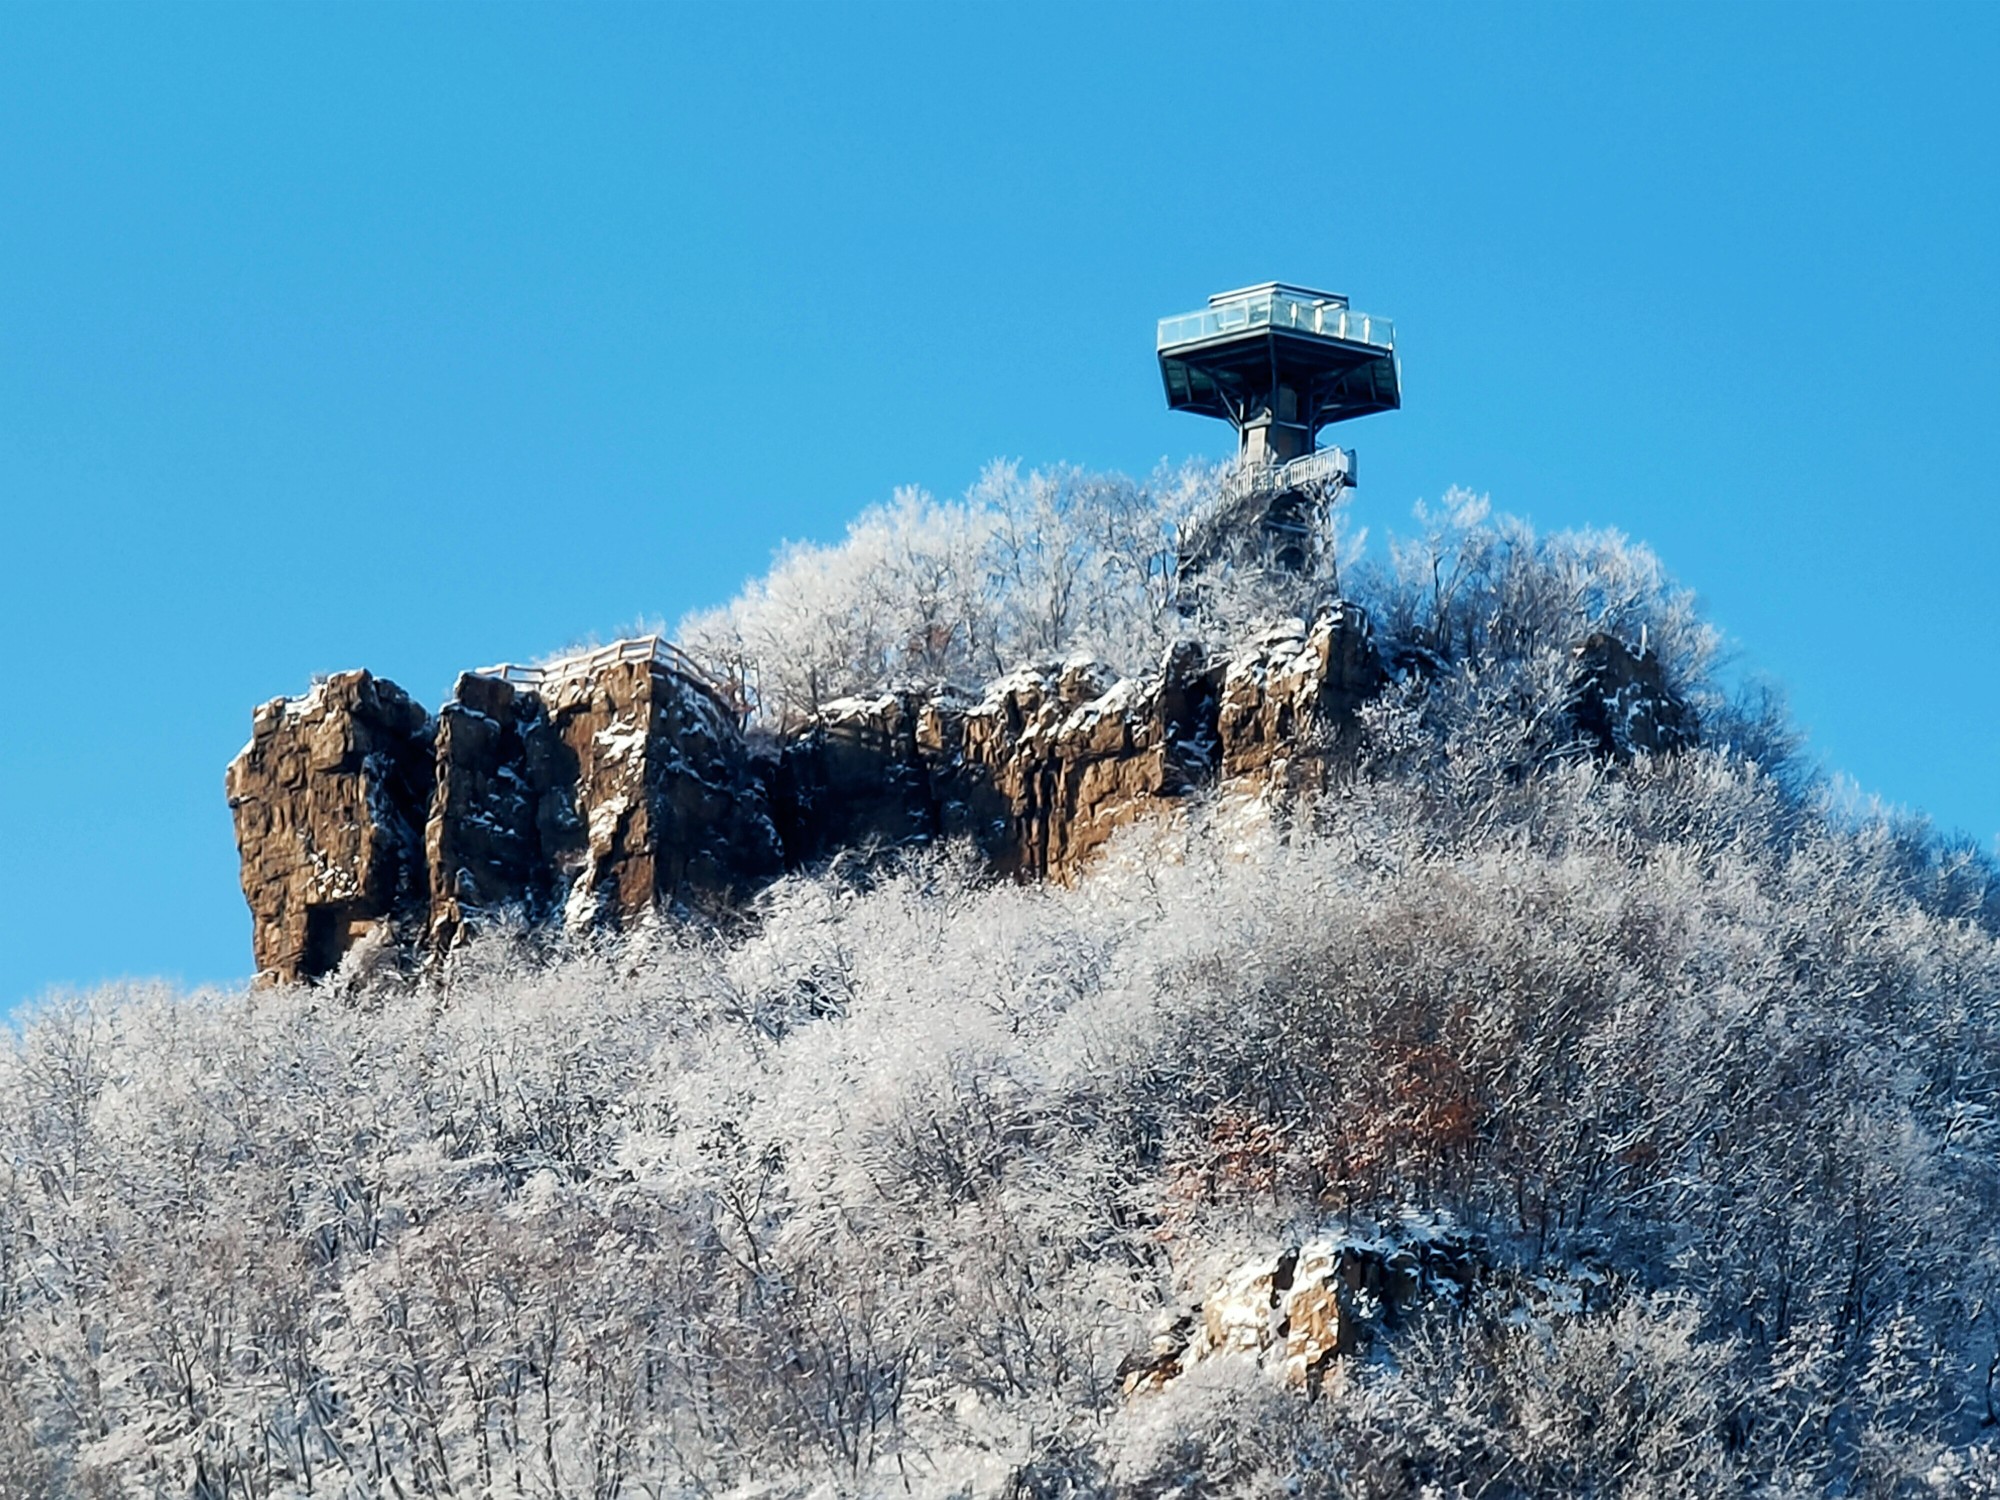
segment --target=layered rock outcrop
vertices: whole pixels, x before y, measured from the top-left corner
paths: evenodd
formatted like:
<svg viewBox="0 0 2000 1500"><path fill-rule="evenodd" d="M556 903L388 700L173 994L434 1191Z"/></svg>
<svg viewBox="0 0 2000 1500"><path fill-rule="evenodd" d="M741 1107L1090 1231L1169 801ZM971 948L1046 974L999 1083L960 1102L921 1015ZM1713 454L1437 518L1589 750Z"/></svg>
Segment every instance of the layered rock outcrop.
<svg viewBox="0 0 2000 1500"><path fill-rule="evenodd" d="M362 942L390 943L406 959L441 956L476 931L506 921L576 931L630 925L663 908L713 913L736 907L780 873L844 855L943 839L967 839L998 874L1072 880L1121 827L1221 782L1298 794L1324 790L1355 751L1358 713L1390 681L1363 611L1338 604L1311 621L1273 625L1224 658L1178 645L1155 671L1127 680L1083 658L1019 670L975 698L946 687L835 701L773 744L746 737L736 705L662 641L629 642L543 669L467 673L433 719L396 686L359 671L327 679L303 698L266 703L228 777L259 968L278 979L319 978ZM1577 647L1572 717L1579 737L1612 755L1674 747L1692 734L1690 715L1668 692L1657 660L1596 635Z"/></svg>
<svg viewBox="0 0 2000 1500"><path fill-rule="evenodd" d="M1379 1333L1396 1328L1429 1299L1461 1302L1482 1270L1476 1242L1447 1227L1423 1226L1372 1238L1337 1236L1313 1240L1243 1263L1213 1283L1200 1303L1161 1320L1148 1350L1128 1357L1121 1366L1122 1388L1127 1395L1156 1390L1211 1356L1237 1353L1259 1359L1291 1385L1311 1389L1322 1383L1340 1358L1357 1353Z"/></svg>
<svg viewBox="0 0 2000 1500"><path fill-rule="evenodd" d="M1272 627L1225 660L1210 660L1194 645L1177 645L1155 673L1121 681L1100 663L1083 659L1022 669L994 683L977 703L951 691L835 701L782 751L779 806L790 862L801 865L848 848L958 836L971 838L998 872L1071 879L1121 826L1221 779L1262 781L1296 790L1323 786L1331 768L1352 746L1351 728L1360 709L1387 681L1365 613L1340 605L1307 625L1296 620Z"/></svg>
<svg viewBox="0 0 2000 1500"><path fill-rule="evenodd" d="M1364 613L1344 604L1324 613L1307 628L1292 620L1266 629L1230 658L1221 682L1217 726L1224 777L1264 776L1299 790L1323 786L1330 761L1362 706L1380 692L1388 678Z"/></svg>
<svg viewBox="0 0 2000 1500"><path fill-rule="evenodd" d="M1173 799L1213 781L1217 767L1216 690L1222 674L1189 648L1177 649L1156 673L1122 682L1100 663L1084 659L1020 670L997 682L976 702L950 690L834 702L782 750L779 801L791 863L808 864L844 849L958 837L970 838L998 873L1069 879L1114 832L1160 799Z"/></svg>
<svg viewBox="0 0 2000 1500"><path fill-rule="evenodd" d="M664 906L713 911L738 903L783 870L783 850L769 812L767 769L755 762L729 706L709 687L658 653L613 653L578 670L541 673L528 686L480 673L461 676L453 699L432 719L399 688L361 672L332 677L299 700L275 700L256 711L252 740L226 773L259 969L277 979L318 978L361 942L379 935L409 952L441 953L484 924L507 919L579 927L627 925Z"/></svg>
<svg viewBox="0 0 2000 1500"><path fill-rule="evenodd" d="M251 741L227 769L226 787L242 861L241 882L253 916L253 947L259 969L290 976L323 974L353 947L374 936L405 938L427 911L423 830L432 795L430 728L426 713L395 685L358 670L329 677L300 699L270 701L255 712Z"/></svg>
<svg viewBox="0 0 2000 1500"><path fill-rule="evenodd" d="M609 660L584 671L550 673L533 687L467 673L437 718L435 791L426 830L431 947L444 950L483 919L509 913L537 923L560 913L569 926L618 925L665 903L710 911L739 902L782 870L782 848L769 813L766 781L753 764L733 714L717 695L684 671L651 656Z"/></svg>

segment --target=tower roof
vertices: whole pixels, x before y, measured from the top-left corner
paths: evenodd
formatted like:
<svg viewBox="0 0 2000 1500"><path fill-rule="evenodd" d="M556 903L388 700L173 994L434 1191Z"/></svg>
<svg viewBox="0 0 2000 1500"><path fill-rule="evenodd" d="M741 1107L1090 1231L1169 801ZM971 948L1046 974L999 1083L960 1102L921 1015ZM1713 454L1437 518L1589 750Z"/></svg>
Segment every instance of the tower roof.
<svg viewBox="0 0 2000 1500"><path fill-rule="evenodd" d="M1295 300L1311 303L1331 304L1338 307L1346 307L1349 301L1343 294L1321 291L1281 282L1273 281L1211 295L1207 301L1211 308L1268 294L1276 294Z"/></svg>

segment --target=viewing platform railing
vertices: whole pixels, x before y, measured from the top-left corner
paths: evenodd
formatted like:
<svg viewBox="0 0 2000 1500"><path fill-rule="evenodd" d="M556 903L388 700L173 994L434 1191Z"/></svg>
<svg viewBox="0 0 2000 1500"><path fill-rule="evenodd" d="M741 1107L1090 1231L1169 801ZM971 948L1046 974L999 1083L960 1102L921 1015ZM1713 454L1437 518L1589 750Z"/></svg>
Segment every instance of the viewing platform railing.
<svg viewBox="0 0 2000 1500"><path fill-rule="evenodd" d="M660 634L615 641L608 645L540 664L501 663L475 669L472 675L503 680L517 686L539 688L589 675L605 666L631 662L646 662L662 667L706 690L742 721L752 711L746 693L735 685L719 682L688 655Z"/></svg>
<svg viewBox="0 0 2000 1500"><path fill-rule="evenodd" d="M1311 302L1274 292L1228 302L1191 313L1162 319L1158 326L1157 348L1162 349L1265 328L1288 330L1387 350L1395 347L1393 322L1329 302Z"/></svg>

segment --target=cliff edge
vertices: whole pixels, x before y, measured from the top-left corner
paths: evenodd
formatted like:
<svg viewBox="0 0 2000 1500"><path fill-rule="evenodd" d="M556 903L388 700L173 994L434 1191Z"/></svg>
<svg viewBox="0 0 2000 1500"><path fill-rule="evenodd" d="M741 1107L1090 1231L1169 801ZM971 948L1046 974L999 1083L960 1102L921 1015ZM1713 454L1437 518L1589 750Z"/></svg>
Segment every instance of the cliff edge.
<svg viewBox="0 0 2000 1500"><path fill-rule="evenodd" d="M946 686L835 700L776 736L745 733L741 707L668 644L646 637L534 669L501 668L461 675L451 700L432 716L395 685L361 670L328 677L300 699L277 699L256 710L251 740L226 772L259 971L278 982L323 978L364 945L388 948L399 961L434 959L489 925L506 922L576 931L627 927L661 910L721 916L781 874L844 854L954 838L969 840L997 875L1072 880L1121 826L1221 783L1291 795L1323 791L1357 746L1359 711L1393 680L1363 610L1343 602L1312 619L1272 624L1226 655L1177 644L1154 671L1126 679L1088 658L1021 668L973 696ZM1577 646L1571 719L1579 745L1608 756L1671 748L1693 735L1687 711L1666 691L1653 658L1607 635Z"/></svg>

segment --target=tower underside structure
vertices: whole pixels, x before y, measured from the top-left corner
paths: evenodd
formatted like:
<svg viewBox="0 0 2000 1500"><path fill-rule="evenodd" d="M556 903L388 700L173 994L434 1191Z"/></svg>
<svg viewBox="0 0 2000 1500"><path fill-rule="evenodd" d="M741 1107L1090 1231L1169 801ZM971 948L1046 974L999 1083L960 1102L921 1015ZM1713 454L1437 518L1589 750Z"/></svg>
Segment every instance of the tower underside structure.
<svg viewBox="0 0 2000 1500"><path fill-rule="evenodd" d="M1212 296L1204 310L1160 320L1156 347L1169 408L1228 420L1239 435L1238 464L1221 508L1191 539L1182 559L1184 574L1254 551L1262 561L1293 570L1305 566L1328 507L1356 482L1353 452L1316 446L1319 433L1327 425L1400 407L1400 375L1390 320L1355 311L1340 294L1272 282Z"/></svg>
<svg viewBox="0 0 2000 1500"><path fill-rule="evenodd" d="M1350 309L1344 296L1274 282L1210 297L1207 309L1160 321L1157 347L1169 408L1228 419L1239 433L1242 457L1253 463L1284 463L1314 452L1319 431L1330 424L1400 407L1400 378L1394 352L1394 329L1388 320Z"/></svg>

